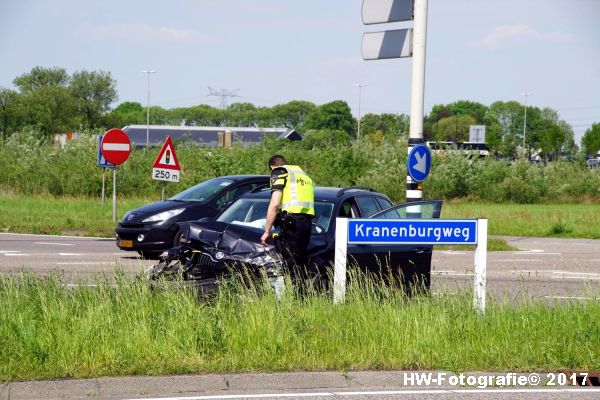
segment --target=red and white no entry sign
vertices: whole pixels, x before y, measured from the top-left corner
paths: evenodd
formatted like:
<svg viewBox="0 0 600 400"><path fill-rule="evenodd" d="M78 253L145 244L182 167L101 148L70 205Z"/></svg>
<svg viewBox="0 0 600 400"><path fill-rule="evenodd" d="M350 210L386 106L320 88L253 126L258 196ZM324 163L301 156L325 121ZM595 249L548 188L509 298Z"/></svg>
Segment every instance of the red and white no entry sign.
<svg viewBox="0 0 600 400"><path fill-rule="evenodd" d="M102 153L108 162L114 165L119 165L125 162L129 157L131 149L131 143L129 138L125 132L120 129L114 128L107 131L103 136L101 144Z"/></svg>

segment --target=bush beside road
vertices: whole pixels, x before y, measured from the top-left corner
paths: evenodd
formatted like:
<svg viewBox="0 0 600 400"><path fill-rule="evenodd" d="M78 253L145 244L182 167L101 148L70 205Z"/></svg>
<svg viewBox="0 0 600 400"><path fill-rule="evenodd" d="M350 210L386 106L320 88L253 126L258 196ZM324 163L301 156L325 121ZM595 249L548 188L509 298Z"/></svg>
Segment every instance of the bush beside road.
<svg viewBox="0 0 600 400"><path fill-rule="evenodd" d="M295 142L280 141L270 138L258 146L223 148L207 148L184 142L175 143L177 155L182 168L180 183L168 183L166 190L168 196L214 176L243 174L267 174L266 161L273 153L280 153L302 167L319 186L349 186L353 184L371 186L400 202L405 198L406 154L406 139L356 143L314 142L309 135L306 140ZM524 161L512 162L488 158L476 160L461 156L433 156L431 172L425 183L424 195L428 199L468 199L495 203L584 202L600 202L600 170L586 167L584 160L569 162L553 162L546 165L535 165ZM13 135L5 142L0 142L0 191L29 195L50 194L56 196L95 197L101 194L102 168L97 168L97 136L82 135L62 148L54 147L26 132ZM161 193L162 183L151 179L152 164L159 150L133 149L129 160L117 169L117 192L124 197L152 197ZM107 173L107 186L112 188L112 176Z"/></svg>

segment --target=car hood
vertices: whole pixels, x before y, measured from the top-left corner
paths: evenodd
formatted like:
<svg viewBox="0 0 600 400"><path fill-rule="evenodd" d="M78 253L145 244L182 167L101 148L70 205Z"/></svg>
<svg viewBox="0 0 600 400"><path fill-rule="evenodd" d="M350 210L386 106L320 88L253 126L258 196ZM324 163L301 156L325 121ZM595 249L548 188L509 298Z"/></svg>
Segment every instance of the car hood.
<svg viewBox="0 0 600 400"><path fill-rule="evenodd" d="M157 214L161 212L182 208L186 208L190 206L190 202L178 201L171 200L167 200L149 204L129 211L125 216L122 222L127 224L132 223L137 223L141 220L149 216Z"/></svg>
<svg viewBox="0 0 600 400"><path fill-rule="evenodd" d="M273 250L273 245L265 246L260 243L261 233L254 229L245 226L214 221L209 221L205 222L182 222L178 224L183 234L189 241L198 242L207 247L222 251L232 256L258 255Z"/></svg>

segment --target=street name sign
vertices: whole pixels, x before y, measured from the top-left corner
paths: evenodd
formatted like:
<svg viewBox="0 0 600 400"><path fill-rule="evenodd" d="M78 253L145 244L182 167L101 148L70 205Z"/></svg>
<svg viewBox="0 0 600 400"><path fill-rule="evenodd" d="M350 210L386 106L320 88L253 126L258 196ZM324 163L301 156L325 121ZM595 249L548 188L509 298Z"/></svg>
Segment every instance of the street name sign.
<svg viewBox="0 0 600 400"><path fill-rule="evenodd" d="M430 171L431 163L431 153L427 145L420 144L413 147L410 152L407 159L407 170L410 176L415 182L419 183L424 181L427 177Z"/></svg>
<svg viewBox="0 0 600 400"><path fill-rule="evenodd" d="M384 23L405 21L409 21L413 19L413 0L363 0L362 7L362 16L363 24L367 25L372 24Z"/></svg>
<svg viewBox="0 0 600 400"><path fill-rule="evenodd" d="M176 155L172 141L170 136L167 137L161 149L153 164L152 177L153 179L157 180L173 182L179 182L181 168Z"/></svg>
<svg viewBox="0 0 600 400"><path fill-rule="evenodd" d="M408 57L412 56L412 29L401 29L399 30L393 30L377 32L369 32L364 34L362 40L362 56L364 60L370 60L387 59Z"/></svg>
<svg viewBox="0 0 600 400"><path fill-rule="evenodd" d="M475 310L485 314L486 288L487 234L488 219L466 219L462 220L440 219L350 219L337 217L335 227L335 249L333 293L333 303L338 304L344 302L346 286L348 245L382 244L391 245L455 245L468 244L475 245L474 264L474 280L473 303Z"/></svg>
<svg viewBox="0 0 600 400"><path fill-rule="evenodd" d="M476 244L477 232L477 220L407 219L349 219L348 224L348 244L442 244L446 245L455 244Z"/></svg>
<svg viewBox="0 0 600 400"><path fill-rule="evenodd" d="M129 138L125 132L116 128L114 128L109 130L103 135L100 147L105 160L114 165L119 165L124 163L129 157L131 150L131 143Z"/></svg>

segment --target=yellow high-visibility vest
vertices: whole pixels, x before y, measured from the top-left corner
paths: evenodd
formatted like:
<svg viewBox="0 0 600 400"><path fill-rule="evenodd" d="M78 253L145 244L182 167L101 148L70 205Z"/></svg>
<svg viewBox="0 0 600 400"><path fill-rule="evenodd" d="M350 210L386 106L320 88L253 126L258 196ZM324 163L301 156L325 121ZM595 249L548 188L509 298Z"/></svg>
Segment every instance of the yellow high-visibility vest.
<svg viewBox="0 0 600 400"><path fill-rule="evenodd" d="M299 213L315 215L314 204L314 187L312 179L298 166L292 165L283 165L287 172L287 181L283 190L280 210L295 214Z"/></svg>

